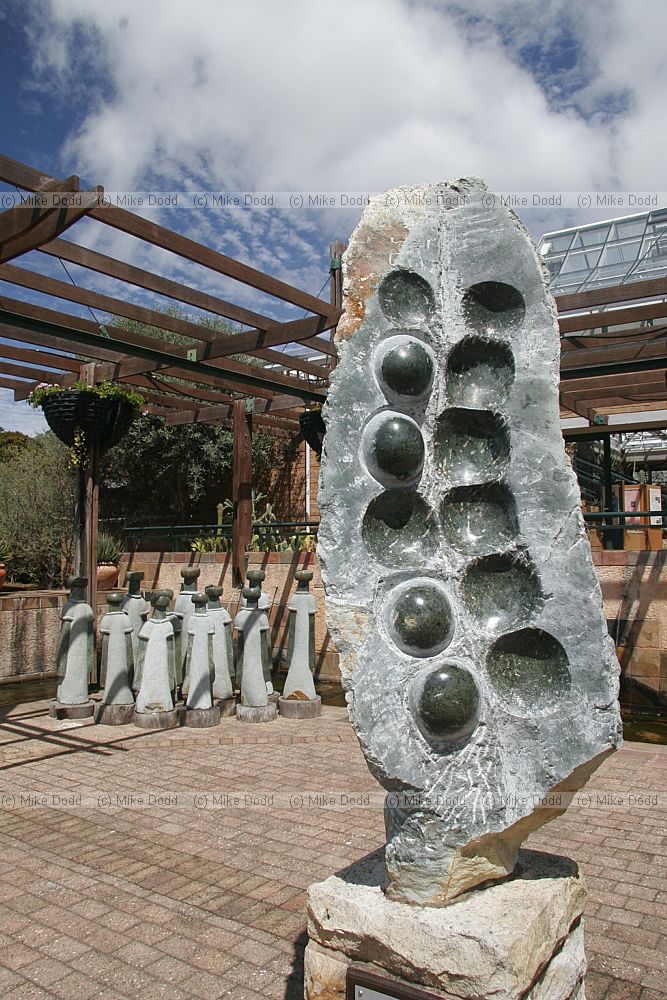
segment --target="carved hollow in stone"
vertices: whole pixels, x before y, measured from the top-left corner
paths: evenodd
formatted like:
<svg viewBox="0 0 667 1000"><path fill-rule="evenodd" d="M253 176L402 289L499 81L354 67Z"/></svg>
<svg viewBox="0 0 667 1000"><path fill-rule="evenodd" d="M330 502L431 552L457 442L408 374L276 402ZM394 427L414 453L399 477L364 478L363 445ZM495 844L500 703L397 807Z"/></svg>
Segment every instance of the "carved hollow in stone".
<svg viewBox="0 0 667 1000"><path fill-rule="evenodd" d="M455 488L445 494L441 506L441 519L444 538L448 545L467 555L479 555L504 548L516 539L518 532L518 520L515 502L506 485L494 484Z"/></svg>
<svg viewBox="0 0 667 1000"><path fill-rule="evenodd" d="M373 416L364 430L361 447L363 458L370 474L379 482L387 486L397 486L415 483L420 479L425 451L423 438L418 424L410 416L390 410L386 410Z"/></svg>
<svg viewBox="0 0 667 1000"><path fill-rule="evenodd" d="M434 295L430 284L421 276L413 271L398 269L384 277L379 288L379 300L381 309L386 317L398 325L412 327L427 322L435 307Z"/></svg>
<svg viewBox="0 0 667 1000"><path fill-rule="evenodd" d="M560 345L555 305L547 292L545 267L516 217L475 178L400 190L371 199L343 257L344 312L335 338L340 354L323 414L327 427L322 460L318 551L325 588L328 627L339 654L351 719L371 770L388 791L385 812L388 897L414 904L441 907L476 885L504 878L513 868L523 839L565 808L533 808L549 792L578 789L620 741L617 662L606 624L581 512L579 489L563 447L558 400ZM398 334L426 344L434 359L433 379L421 399L400 392L379 366ZM422 619L412 596L424 582L448 601ZM378 453L373 432L392 420L384 442Z"/></svg>
<svg viewBox="0 0 667 1000"><path fill-rule="evenodd" d="M524 321L526 309L524 299L520 291L511 285L498 281L484 281L468 287L463 297L462 310L466 323L477 332L491 334L515 331Z"/></svg>
<svg viewBox="0 0 667 1000"><path fill-rule="evenodd" d="M362 531L363 540L370 554L385 565L400 568L409 563L421 567L425 555L430 556L436 552L439 544L437 522L433 511L420 495L411 489L391 489L383 492L371 501L363 518Z"/></svg>
<svg viewBox="0 0 667 1000"><path fill-rule="evenodd" d="M511 350L506 343L475 336L465 337L452 351L447 362L447 392L450 403L463 407L492 407L500 405L505 401L513 383L515 372L514 361Z"/></svg>
<svg viewBox="0 0 667 1000"><path fill-rule="evenodd" d="M560 642L544 630L533 628L525 628L502 636L492 645L487 658L487 670L492 685L505 702L512 713L532 717L535 713L548 714L558 710L559 704L570 690L571 678L567 655Z"/></svg>
<svg viewBox="0 0 667 1000"><path fill-rule="evenodd" d="M505 420L498 414L492 411L463 408L453 408L444 412L437 422L434 439L435 462L440 472L450 485L464 485L479 484L499 479L508 463L510 451L509 431Z"/></svg>
<svg viewBox="0 0 667 1000"><path fill-rule="evenodd" d="M481 627L490 632L496 632L510 629L534 619L542 600L539 579L532 564L526 558L515 553L503 553L485 556L469 564L462 582L462 591L468 611Z"/></svg>

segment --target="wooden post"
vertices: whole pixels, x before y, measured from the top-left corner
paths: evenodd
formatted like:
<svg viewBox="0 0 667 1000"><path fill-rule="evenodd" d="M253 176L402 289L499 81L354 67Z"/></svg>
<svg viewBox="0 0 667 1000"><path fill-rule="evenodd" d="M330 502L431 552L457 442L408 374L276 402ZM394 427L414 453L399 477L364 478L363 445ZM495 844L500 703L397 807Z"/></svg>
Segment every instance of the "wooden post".
<svg viewBox="0 0 667 1000"><path fill-rule="evenodd" d="M75 565L77 574L86 577L88 581L86 596L96 618L97 614L96 602L97 598L96 574L97 568L97 543L99 500L99 482L100 448L96 443L87 445L87 457L85 469L78 469L77 495L75 509L76 533ZM96 367L93 362L81 366L79 372L80 379L90 385L94 385L96 378Z"/></svg>
<svg viewBox="0 0 667 1000"><path fill-rule="evenodd" d="M342 255L347 246L341 241L334 241L330 246L330 301L332 306L338 309L342 308L343 293L342 266ZM331 359L331 370L337 365L337 357ZM331 329L331 341L334 342L336 328Z"/></svg>
<svg viewBox="0 0 667 1000"><path fill-rule="evenodd" d="M232 550L232 564L235 585L242 586L244 582L246 565L245 558L246 547L252 539L252 417L247 408L247 401L242 399L233 401L233 505Z"/></svg>

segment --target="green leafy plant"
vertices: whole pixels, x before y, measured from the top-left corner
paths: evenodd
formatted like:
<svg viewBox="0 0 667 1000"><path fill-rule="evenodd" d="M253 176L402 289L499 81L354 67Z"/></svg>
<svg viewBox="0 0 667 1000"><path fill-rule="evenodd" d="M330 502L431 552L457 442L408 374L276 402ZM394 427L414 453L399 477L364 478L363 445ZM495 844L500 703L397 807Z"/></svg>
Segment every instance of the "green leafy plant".
<svg viewBox="0 0 667 1000"><path fill-rule="evenodd" d="M74 548L74 511L75 481L68 463L68 449L50 431L32 438L33 444L0 464L0 533L13 553L8 569L11 580L46 588L61 585L72 564Z"/></svg>
<svg viewBox="0 0 667 1000"><path fill-rule="evenodd" d="M124 551L124 547L122 542L119 538L108 532L100 531L97 537L97 564L118 564Z"/></svg>
<svg viewBox="0 0 667 1000"><path fill-rule="evenodd" d="M10 561L12 557L9 543L5 536L0 534L0 564L4 564Z"/></svg>
<svg viewBox="0 0 667 1000"><path fill-rule="evenodd" d="M214 534L207 536L199 536L194 539L190 546L191 550L198 553L215 552L228 552L231 547L231 540L223 534Z"/></svg>

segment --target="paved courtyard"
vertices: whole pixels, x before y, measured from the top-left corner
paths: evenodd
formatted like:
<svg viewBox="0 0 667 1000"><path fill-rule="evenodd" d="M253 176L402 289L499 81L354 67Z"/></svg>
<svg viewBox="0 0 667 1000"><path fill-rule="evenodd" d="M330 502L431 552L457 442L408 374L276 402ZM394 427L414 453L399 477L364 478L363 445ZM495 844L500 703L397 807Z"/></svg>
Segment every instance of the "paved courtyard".
<svg viewBox="0 0 667 1000"><path fill-rule="evenodd" d="M48 719L45 701L0 709L1 818L0 823L0 995L8 1000L35 998L233 998L237 1000L302 997L306 887L383 844L382 791L369 774L343 708L325 708L324 718L308 722L281 720L266 726L241 725L232 719L209 731L177 730L165 734L58 722ZM529 840L530 846L572 856L586 873L587 883L588 1000L667 1000L667 747L628 743L588 784L585 798Z"/></svg>

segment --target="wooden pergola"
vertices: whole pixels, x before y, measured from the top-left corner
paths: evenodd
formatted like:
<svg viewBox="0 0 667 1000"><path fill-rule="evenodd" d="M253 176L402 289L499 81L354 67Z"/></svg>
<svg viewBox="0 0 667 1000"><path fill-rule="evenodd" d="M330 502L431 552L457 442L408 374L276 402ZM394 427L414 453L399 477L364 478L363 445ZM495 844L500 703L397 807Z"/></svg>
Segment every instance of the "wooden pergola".
<svg viewBox="0 0 667 1000"><path fill-rule="evenodd" d="M107 377L135 387L145 396L147 412L163 417L168 424L221 421L233 426L233 485L234 501L233 566L237 580L244 578L244 553L251 536L251 436L253 426L267 427L275 434L292 436L299 431L298 418L304 406L323 403L337 352L331 338L342 308L340 257L344 244L332 244L328 302L122 208L105 203L103 187L82 191L78 177L58 179L0 155L0 181L28 193L21 204L0 213L0 280L23 289L51 296L59 308L45 308L19 298L0 297L0 336L15 343L0 345L0 387L12 389L16 399L26 399L39 381L69 386L82 377L90 383ZM667 403L667 277L556 297L562 343L561 378L562 416L585 418L586 425L565 430L566 439L594 436L603 439L626 430L667 428L666 419L609 423L610 414L663 408ZM220 275L265 295L270 312L285 304L304 313L285 322L62 238L65 231L84 218L124 233L202 268L217 281ZM33 251L121 282L129 298L114 297L16 265L16 259ZM160 295L168 305L186 306L236 325L236 332L220 332L206 325L131 301L131 289ZM94 584L97 488L94 467L86 478L86 529L80 540L79 560ZM115 318L131 320L189 339L190 345L169 344L114 324L97 322L93 309ZM92 320L62 310L63 302L89 308ZM238 354L257 358L259 366L238 359Z"/></svg>
<svg viewBox="0 0 667 1000"><path fill-rule="evenodd" d="M115 325L3 296L0 300L0 337L27 346L0 345L0 387L12 389L16 399L26 399L40 381L69 386L82 378L91 384L107 377L138 388L147 402L146 411L162 417L170 424L204 421L228 422L233 426L233 476L234 510L233 561L236 578L243 580L245 547L251 536L252 501L251 438L253 424L269 428L273 434L292 436L299 431L298 419L304 404L323 403L336 354L331 333L340 315L340 271L334 260L329 302L121 208L105 204L103 187L81 192L79 178L57 179L0 155L0 181L32 194L0 215L0 280L30 291L46 294L61 303L73 303L144 324L189 339L190 345L171 344ZM302 317L284 322L61 238L63 233L83 217L113 228L265 294L270 305L286 303L303 311ZM238 332L220 332L190 320L72 284L11 263L32 250L123 282L125 287L144 290L163 296L168 305L185 305L238 325ZM94 460L87 473L84 530L80 534L78 560L90 581L94 581L97 510L97 478ZM246 354L262 361L258 366L234 358Z"/></svg>

